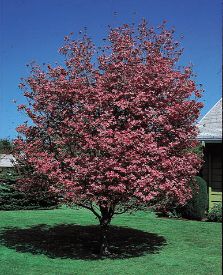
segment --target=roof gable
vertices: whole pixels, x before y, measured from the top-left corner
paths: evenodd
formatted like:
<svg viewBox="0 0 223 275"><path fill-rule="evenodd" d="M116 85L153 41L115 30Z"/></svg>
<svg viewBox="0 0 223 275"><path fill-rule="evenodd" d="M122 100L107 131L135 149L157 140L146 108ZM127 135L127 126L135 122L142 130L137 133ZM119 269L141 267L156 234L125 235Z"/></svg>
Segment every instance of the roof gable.
<svg viewBox="0 0 223 275"><path fill-rule="evenodd" d="M15 157L14 159L13 155L9 154L0 154L0 167L13 167L15 163Z"/></svg>
<svg viewBox="0 0 223 275"><path fill-rule="evenodd" d="M200 140L221 141L222 139L222 99L220 99L210 110L199 122L197 126L198 126L199 132L198 139Z"/></svg>

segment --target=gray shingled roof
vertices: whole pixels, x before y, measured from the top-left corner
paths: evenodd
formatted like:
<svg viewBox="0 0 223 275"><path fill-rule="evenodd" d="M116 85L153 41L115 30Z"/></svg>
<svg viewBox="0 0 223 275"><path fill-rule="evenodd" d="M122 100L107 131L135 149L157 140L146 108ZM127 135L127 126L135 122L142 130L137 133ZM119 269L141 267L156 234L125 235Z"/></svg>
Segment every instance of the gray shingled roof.
<svg viewBox="0 0 223 275"><path fill-rule="evenodd" d="M15 159L12 154L0 154L0 168L2 167L6 168L7 167L13 167L15 162Z"/></svg>
<svg viewBox="0 0 223 275"><path fill-rule="evenodd" d="M199 132L198 139L203 141L212 142L221 142L222 140L222 99L220 99L211 109L199 122L198 124Z"/></svg>

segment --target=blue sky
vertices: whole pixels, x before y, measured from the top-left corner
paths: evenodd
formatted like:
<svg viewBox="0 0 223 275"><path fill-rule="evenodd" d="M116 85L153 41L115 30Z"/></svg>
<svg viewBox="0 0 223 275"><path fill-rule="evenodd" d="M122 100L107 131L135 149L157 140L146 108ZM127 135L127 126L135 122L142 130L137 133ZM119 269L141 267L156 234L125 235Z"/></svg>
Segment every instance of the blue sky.
<svg viewBox="0 0 223 275"><path fill-rule="evenodd" d="M16 99L18 103L25 102L18 87L21 77L28 76L28 71L25 65L34 59L39 63L47 62L52 63L59 59L57 50L63 43L63 37L71 32L75 34L86 26L89 35L98 46L102 38L106 36L107 30L107 25L118 25L124 23L138 23L143 17L152 25L157 26L165 19L170 27L175 26L177 36L184 35L182 45L185 49L181 62L185 66L191 61L194 65L194 70L197 75L196 83L202 84L205 90L203 99L205 106L202 111L202 116L221 98L221 0L215 0L111 0L19 0L0 0L0 119L0 138L14 138L16 134L15 127L27 119L25 115L18 112L15 104L11 100Z"/></svg>

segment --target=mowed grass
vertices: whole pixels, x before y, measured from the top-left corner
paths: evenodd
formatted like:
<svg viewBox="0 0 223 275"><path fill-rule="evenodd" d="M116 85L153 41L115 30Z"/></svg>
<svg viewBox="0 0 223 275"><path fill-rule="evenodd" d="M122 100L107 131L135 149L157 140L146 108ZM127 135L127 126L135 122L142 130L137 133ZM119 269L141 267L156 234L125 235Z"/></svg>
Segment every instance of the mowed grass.
<svg viewBox="0 0 223 275"><path fill-rule="evenodd" d="M85 244L84 249L80 243L75 243L75 240L84 240L91 229L90 225L96 225L97 221L91 213L85 210L57 209L58 210L40 211L0 211L0 275L29 275L98 274L116 275L123 274L152 274L168 275L177 274L189 274L193 275L202 274L221 274L221 224L217 223L212 223L192 221L156 218L153 213L141 212L132 215L127 214L118 216L113 219L112 225L125 227L123 230L117 227L113 233L119 242L121 237L125 241L125 232L135 235L126 242L126 250L137 251L137 244L143 247L141 231L148 232L147 234L153 243L150 248L145 248L143 253L137 257L118 257L114 259L91 259L86 258L82 255L71 255L72 250L69 246L74 247L75 251L82 251L89 246ZM77 227L82 235L77 238ZM94 234L97 234L97 228L93 226ZM59 234L60 238L54 239L55 235ZM158 248L153 251L152 246ZM73 231L74 239L71 237ZM159 240L166 240L160 243ZM91 252L86 251L86 255Z"/></svg>

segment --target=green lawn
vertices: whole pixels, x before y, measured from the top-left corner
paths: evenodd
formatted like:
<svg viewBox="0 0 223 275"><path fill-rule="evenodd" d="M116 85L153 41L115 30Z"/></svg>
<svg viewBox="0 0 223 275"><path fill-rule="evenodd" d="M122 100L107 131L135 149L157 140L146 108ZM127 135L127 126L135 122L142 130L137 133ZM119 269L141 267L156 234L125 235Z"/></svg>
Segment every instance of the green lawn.
<svg viewBox="0 0 223 275"><path fill-rule="evenodd" d="M31 275L94 274L105 274L109 275L130 274L158 274L162 275L187 274L193 275L204 274L221 274L221 224L213 223L156 218L152 213L139 212L133 215L127 214L115 217L112 224L116 226L112 230L110 237L118 242L110 248L116 250L118 256L114 259L97 260L92 253L95 243L88 238L95 240L97 231L95 226L88 226L97 224L97 220L89 212L82 210L59 209L47 211L0 211L0 275ZM147 244L144 246L143 238ZM89 238L89 232L93 232ZM131 257L134 253L137 257ZM126 256L123 252L127 251Z"/></svg>

